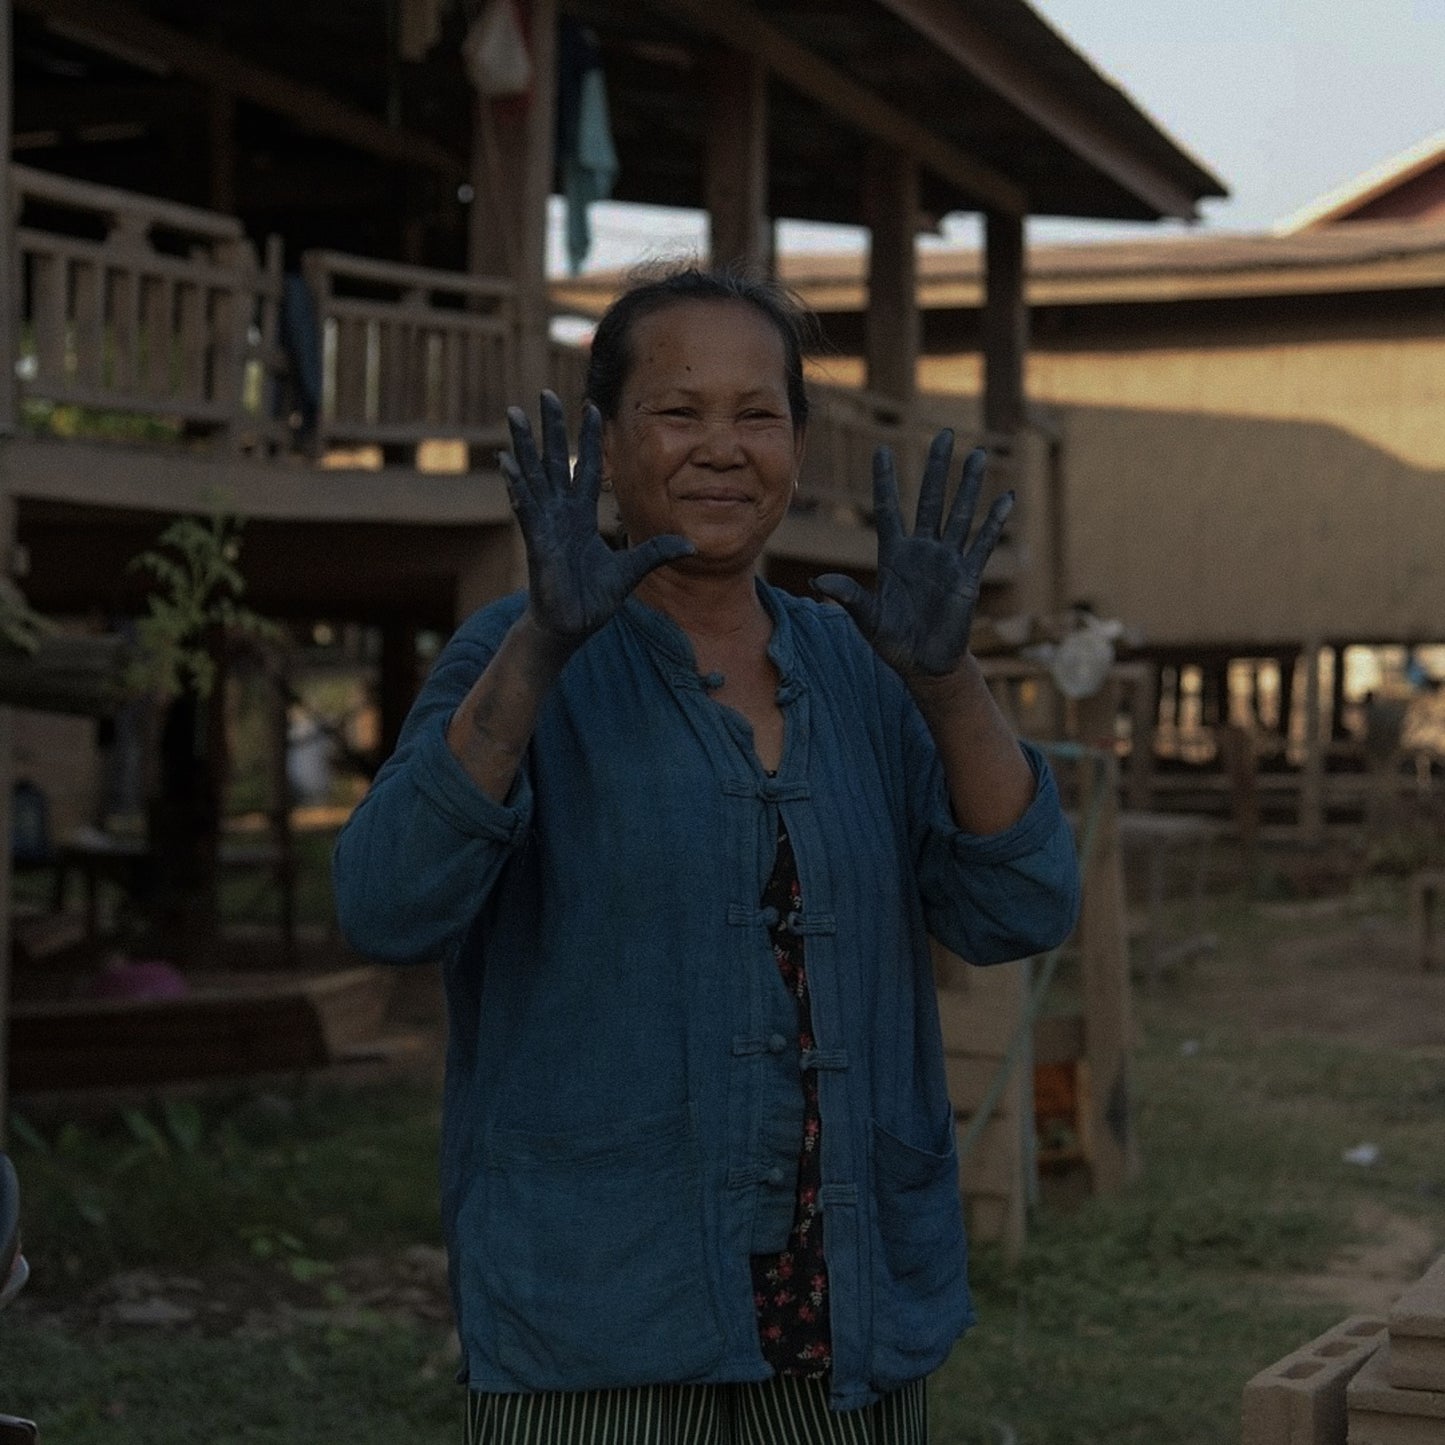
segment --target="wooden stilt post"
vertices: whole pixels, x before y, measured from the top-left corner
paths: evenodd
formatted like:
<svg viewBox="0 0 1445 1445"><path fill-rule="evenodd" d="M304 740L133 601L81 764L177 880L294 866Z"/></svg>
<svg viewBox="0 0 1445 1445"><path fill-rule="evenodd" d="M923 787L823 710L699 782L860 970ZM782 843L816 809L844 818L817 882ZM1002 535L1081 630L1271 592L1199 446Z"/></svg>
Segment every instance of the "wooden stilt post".
<svg viewBox="0 0 1445 1445"><path fill-rule="evenodd" d="M1317 637L1306 642L1303 653L1304 669L1304 725L1303 740L1304 754L1300 789L1299 824L1302 841L1313 845L1323 840L1324 831L1323 780L1327 738L1322 715L1320 685L1320 664L1322 645Z"/></svg>
<svg viewBox="0 0 1445 1445"><path fill-rule="evenodd" d="M708 90L708 117L704 163L704 195L709 218L709 255L713 267L737 267L753 275L769 274L774 266L768 208L767 128L767 71L759 57L720 49L711 57Z"/></svg>
<svg viewBox="0 0 1445 1445"><path fill-rule="evenodd" d="M1090 1068L1089 1127L1092 1180L1095 1193L1117 1193L1137 1175L1139 1162L1133 1119L1130 1054L1133 1042L1132 1006L1127 927L1118 821L1118 761L1108 756L1091 765L1086 760L1081 817L1095 816L1092 855L1085 875L1080 933L1086 1053Z"/></svg>
<svg viewBox="0 0 1445 1445"><path fill-rule="evenodd" d="M918 169L911 157L895 149L875 144L868 151L865 173L864 211L870 230L867 309L864 320L867 388L897 402L901 410L911 404L915 396L920 327L917 293L916 233L918 222Z"/></svg>
<svg viewBox="0 0 1445 1445"><path fill-rule="evenodd" d="M1025 240L1023 216L990 212L985 219L985 297L982 319L984 382L984 426L990 434L1008 437L1021 428L1026 418L1025 369L1029 333L1028 312L1025 296Z"/></svg>
<svg viewBox="0 0 1445 1445"><path fill-rule="evenodd" d="M516 285L514 385L517 399L535 418L538 395L550 383L549 334L550 319L546 275L547 207L554 167L558 0L519 0L524 9L533 70L532 88L526 97L497 100L474 96L471 176L473 193L467 263L472 274L506 277ZM515 527L509 531L507 579L496 595L526 584L525 556ZM473 459L473 466L492 466L490 456Z"/></svg>
<svg viewBox="0 0 1445 1445"><path fill-rule="evenodd" d="M4 450L14 427L16 406L13 341L15 334L13 284L15 259L11 249L15 233L9 179L11 132L13 56L10 0L0 0L0 238L0 345L7 360L0 370L0 570L7 574L14 540L14 511ZM8 1031L10 980L11 859L13 766L13 712L8 708L0 708L0 1147L5 1141L8 1116Z"/></svg>
<svg viewBox="0 0 1445 1445"><path fill-rule="evenodd" d="M494 99L474 97L472 196L469 239L469 269L475 274L507 277L517 286L518 387L531 407L548 380L548 301L545 269L548 202L554 167L557 19L557 0L519 0L525 16L533 72L531 89L525 97Z"/></svg>

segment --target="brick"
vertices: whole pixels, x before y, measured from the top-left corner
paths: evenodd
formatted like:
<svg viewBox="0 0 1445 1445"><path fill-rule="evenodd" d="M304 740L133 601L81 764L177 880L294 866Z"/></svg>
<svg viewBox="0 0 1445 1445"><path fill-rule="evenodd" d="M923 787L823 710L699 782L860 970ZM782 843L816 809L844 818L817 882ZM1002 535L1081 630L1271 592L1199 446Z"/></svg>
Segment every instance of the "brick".
<svg viewBox="0 0 1445 1445"><path fill-rule="evenodd" d="M1348 1445L1445 1445L1445 1392L1396 1388L1389 1383L1389 1345L1387 1344L1359 1370L1347 1387Z"/></svg>
<svg viewBox="0 0 1445 1445"><path fill-rule="evenodd" d="M1442 1255L1418 1282L1403 1294L1390 1310L1387 1317L1391 1342L1387 1365L1389 1384L1398 1388L1445 1392L1445 1255Z"/></svg>
<svg viewBox="0 0 1445 1445"><path fill-rule="evenodd" d="M1245 1386L1242 1410L1242 1445L1346 1445L1346 1390L1350 1381L1387 1339L1385 1320L1372 1316L1353 1316L1259 1373Z"/></svg>

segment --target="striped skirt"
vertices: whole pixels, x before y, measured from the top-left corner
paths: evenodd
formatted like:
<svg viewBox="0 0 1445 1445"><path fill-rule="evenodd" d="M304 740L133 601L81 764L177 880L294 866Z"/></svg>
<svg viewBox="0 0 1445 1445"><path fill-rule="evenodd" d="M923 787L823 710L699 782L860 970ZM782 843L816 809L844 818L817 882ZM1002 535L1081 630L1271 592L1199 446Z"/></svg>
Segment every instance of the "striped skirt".
<svg viewBox="0 0 1445 1445"><path fill-rule="evenodd" d="M781 1376L756 1384L678 1385L591 1391L524 1394L470 1393L465 1445L927 1445L927 1409L925 1381L919 1379L861 1409L844 1412L829 1411L827 1380Z"/></svg>

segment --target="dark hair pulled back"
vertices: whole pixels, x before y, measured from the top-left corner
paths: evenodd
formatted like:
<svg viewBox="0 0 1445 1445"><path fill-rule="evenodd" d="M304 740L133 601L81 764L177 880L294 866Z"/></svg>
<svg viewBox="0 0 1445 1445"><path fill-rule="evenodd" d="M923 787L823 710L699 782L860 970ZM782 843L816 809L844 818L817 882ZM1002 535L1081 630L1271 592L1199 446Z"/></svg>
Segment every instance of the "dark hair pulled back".
<svg viewBox="0 0 1445 1445"><path fill-rule="evenodd" d="M778 282L756 279L737 271L710 271L691 267L644 276L614 301L600 320L592 339L585 392L604 418L615 419L625 383L634 363L632 339L636 323L675 304L695 301L738 302L751 306L767 319L783 341L787 394L793 427L801 430L808 418L808 401L803 370L803 352L817 341L817 326L810 313Z"/></svg>

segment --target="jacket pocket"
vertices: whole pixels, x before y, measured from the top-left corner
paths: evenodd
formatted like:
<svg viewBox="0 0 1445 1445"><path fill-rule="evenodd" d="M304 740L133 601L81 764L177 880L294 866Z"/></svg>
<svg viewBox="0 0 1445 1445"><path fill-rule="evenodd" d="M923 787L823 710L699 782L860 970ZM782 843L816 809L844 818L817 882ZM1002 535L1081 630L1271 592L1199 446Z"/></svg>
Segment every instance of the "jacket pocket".
<svg viewBox="0 0 1445 1445"><path fill-rule="evenodd" d="M874 1265L873 1382L880 1389L895 1388L936 1368L972 1319L966 1276L966 1250L958 1176L958 1162L950 1127L947 1152L937 1153L911 1146L876 1124L873 1128L873 1182L878 1234Z"/></svg>
<svg viewBox="0 0 1445 1445"><path fill-rule="evenodd" d="M522 1131L496 1131L491 1138L480 1254L483 1285L493 1308L499 1363L524 1388L605 1388L685 1380L702 1374L722 1356L724 1343L709 1281L697 1136L690 1111L679 1111L583 1132L541 1135Z"/></svg>

